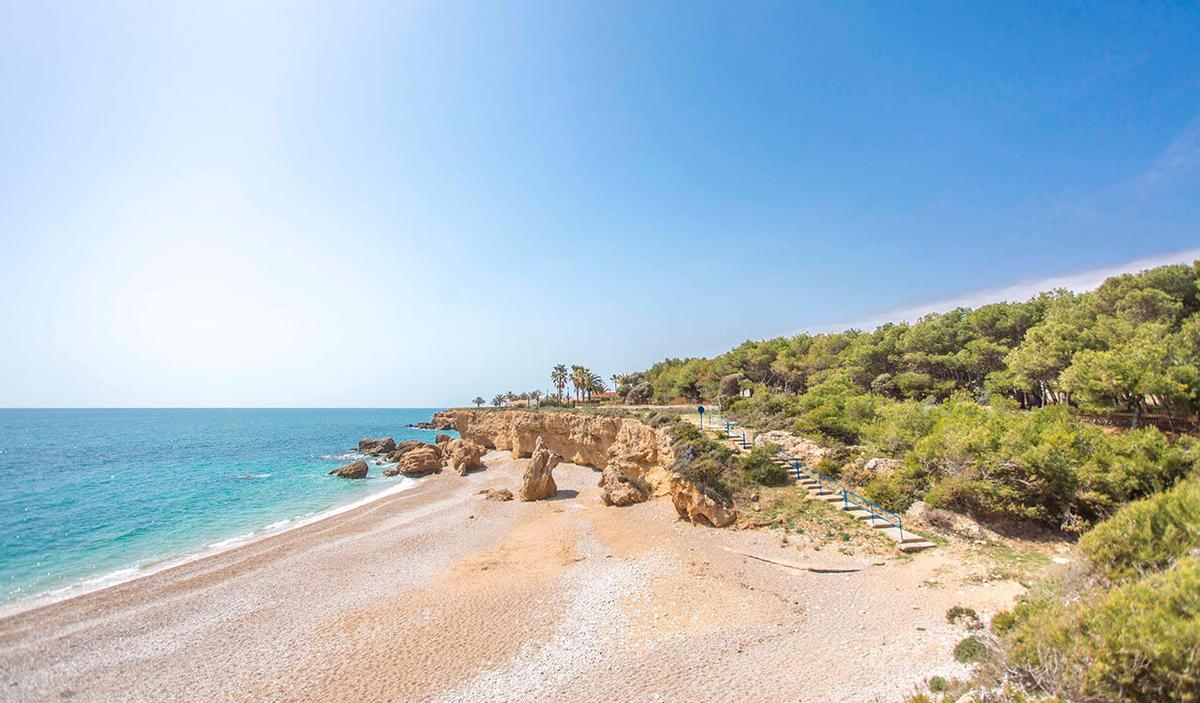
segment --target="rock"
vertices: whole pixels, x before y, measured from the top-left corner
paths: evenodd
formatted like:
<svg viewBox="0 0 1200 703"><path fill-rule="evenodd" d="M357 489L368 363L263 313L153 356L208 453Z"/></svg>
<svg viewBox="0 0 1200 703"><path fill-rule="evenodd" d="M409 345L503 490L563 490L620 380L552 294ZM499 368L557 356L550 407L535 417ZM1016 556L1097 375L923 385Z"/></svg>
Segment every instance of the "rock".
<svg viewBox="0 0 1200 703"><path fill-rule="evenodd" d="M430 422L420 422L408 424L408 427L420 429L435 430L451 430L455 429L454 419L448 413L442 412L436 412L432 417Z"/></svg>
<svg viewBox="0 0 1200 703"><path fill-rule="evenodd" d="M643 502L651 495L651 487L635 476L627 475L619 462L612 462L603 471L598 484L601 490L601 499L605 505L614 506L625 506Z"/></svg>
<svg viewBox="0 0 1200 703"><path fill-rule="evenodd" d="M485 500L489 501L498 502L510 501L514 498L512 492L506 489L493 489L485 491Z"/></svg>
<svg viewBox="0 0 1200 703"><path fill-rule="evenodd" d="M443 444L451 441L452 438L449 435L438 433L435 438L435 444Z"/></svg>
<svg viewBox="0 0 1200 703"><path fill-rule="evenodd" d="M385 475L401 474L408 477L418 477L440 471L442 464L441 454L438 446L427 444L409 451L402 456L398 465L385 470Z"/></svg>
<svg viewBox="0 0 1200 703"><path fill-rule="evenodd" d="M884 458L870 458L863 465L863 471L871 475L872 477L885 478L896 472L901 466L902 462L898 459Z"/></svg>
<svg viewBox="0 0 1200 703"><path fill-rule="evenodd" d="M737 514L728 503L712 492L676 474L672 479L670 488L671 498L678 515L694 524L716 527L724 527L733 523L737 518Z"/></svg>
<svg viewBox="0 0 1200 703"><path fill-rule="evenodd" d="M530 463L525 472L518 494L522 501L534 501L553 497L557 492L557 487L552 474L553 468L558 465L561 457L549 449L543 439L539 436L536 440Z"/></svg>
<svg viewBox="0 0 1200 703"><path fill-rule="evenodd" d="M389 437L379 439L365 438L361 439L358 446L358 450L365 455L372 456L389 452L395 449L397 445L393 437Z"/></svg>
<svg viewBox="0 0 1200 703"><path fill-rule="evenodd" d="M427 444L418 440L407 440L396 444L395 448L384 457L385 463L398 463L404 455L410 451L419 447L428 446Z"/></svg>
<svg viewBox="0 0 1200 703"><path fill-rule="evenodd" d="M984 528L977 522L968 516L942 509L932 507L921 501L916 501L905 513L905 523L906 527L911 524L918 527L926 527L945 532L952 532L977 540L988 537L989 531Z"/></svg>
<svg viewBox="0 0 1200 703"><path fill-rule="evenodd" d="M533 452L537 437L541 437L548 448L570 462L601 469L613 461L621 461L625 475L636 477L652 487L654 495L667 495L671 472L669 468L675 459L670 436L666 430L653 428L634 418L589 415L580 413L519 410L508 411L460 409L447 411L462 438L488 448L509 450L514 458L530 457Z"/></svg>
<svg viewBox="0 0 1200 703"><path fill-rule="evenodd" d="M785 431L774 430L758 434L759 439L765 442L774 444L811 467L815 466L830 453L829 449L822 447L817 443L811 440L797 437Z"/></svg>
<svg viewBox="0 0 1200 703"><path fill-rule="evenodd" d="M329 475L341 478L359 479L367 477L368 471L368 464L361 459L350 464L340 467L329 472Z"/></svg>
<svg viewBox="0 0 1200 703"><path fill-rule="evenodd" d="M484 447L469 441L460 439L453 439L439 445L443 460L449 468L453 469L460 475L465 475L471 469L483 467L481 460L486 451Z"/></svg>

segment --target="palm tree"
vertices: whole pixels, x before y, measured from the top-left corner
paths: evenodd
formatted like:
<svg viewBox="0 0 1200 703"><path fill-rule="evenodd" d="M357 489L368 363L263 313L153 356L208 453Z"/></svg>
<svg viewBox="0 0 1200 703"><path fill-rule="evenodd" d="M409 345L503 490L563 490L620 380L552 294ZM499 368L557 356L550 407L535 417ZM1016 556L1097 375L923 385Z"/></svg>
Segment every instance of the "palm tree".
<svg viewBox="0 0 1200 703"><path fill-rule="evenodd" d="M528 392L527 397L531 399L536 406L539 402L541 397L541 392L537 390L532 391Z"/></svg>
<svg viewBox="0 0 1200 703"><path fill-rule="evenodd" d="M506 401L510 402L518 398L517 397L513 392L514 391L508 390L504 396Z"/></svg>
<svg viewBox="0 0 1200 703"><path fill-rule="evenodd" d="M571 382L576 394L576 401L582 400L582 393L586 390L590 377L590 372L584 367L580 365L572 365L572 369Z"/></svg>
<svg viewBox="0 0 1200 703"><path fill-rule="evenodd" d="M497 408L505 403L505 397L501 394L497 394L492 400L492 405Z"/></svg>
<svg viewBox="0 0 1200 703"><path fill-rule="evenodd" d="M607 389L602 377L598 374L589 371L586 389L589 402L593 393L604 393Z"/></svg>
<svg viewBox="0 0 1200 703"><path fill-rule="evenodd" d="M610 377L614 385L613 387L616 391L621 384L625 376L615 373Z"/></svg>
<svg viewBox="0 0 1200 703"><path fill-rule="evenodd" d="M552 382L558 390L558 399L561 403L564 390L568 382L569 378L567 368L564 364L558 364L553 367L551 378Z"/></svg>
<svg viewBox="0 0 1200 703"><path fill-rule="evenodd" d="M481 396L476 396L471 402L477 406L477 408L482 406L486 402Z"/></svg>

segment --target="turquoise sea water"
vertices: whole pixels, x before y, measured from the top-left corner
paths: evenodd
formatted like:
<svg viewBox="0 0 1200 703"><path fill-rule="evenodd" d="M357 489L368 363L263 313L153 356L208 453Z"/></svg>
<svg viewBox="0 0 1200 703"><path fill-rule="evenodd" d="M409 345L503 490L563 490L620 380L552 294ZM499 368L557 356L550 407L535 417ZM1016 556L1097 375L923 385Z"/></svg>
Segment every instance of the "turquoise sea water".
<svg viewBox="0 0 1200 703"><path fill-rule="evenodd" d="M82 410L0 410L0 604L56 592L61 595L130 577L182 559L275 531L387 490L399 490L413 483L412 479L382 477L382 468L372 464L370 478L363 480L334 479L326 473L358 457L352 449L363 436L434 441L435 432L406 428L407 423L428 420L435 409L136 409Z"/></svg>

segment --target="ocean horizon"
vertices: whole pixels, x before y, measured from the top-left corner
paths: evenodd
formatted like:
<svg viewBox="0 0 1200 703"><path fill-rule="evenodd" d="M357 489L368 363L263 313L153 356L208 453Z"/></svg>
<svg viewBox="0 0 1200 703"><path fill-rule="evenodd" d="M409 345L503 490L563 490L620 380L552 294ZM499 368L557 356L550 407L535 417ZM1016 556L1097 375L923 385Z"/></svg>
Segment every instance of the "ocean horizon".
<svg viewBox="0 0 1200 703"><path fill-rule="evenodd" d="M0 408L0 556L0 609L9 610L102 588L305 524L416 484L415 479L382 476L382 467L372 463L369 477L360 481L328 477L328 471L361 457L356 450L359 438L387 436L433 442L438 431L409 428L408 424L428 420L436 408Z"/></svg>

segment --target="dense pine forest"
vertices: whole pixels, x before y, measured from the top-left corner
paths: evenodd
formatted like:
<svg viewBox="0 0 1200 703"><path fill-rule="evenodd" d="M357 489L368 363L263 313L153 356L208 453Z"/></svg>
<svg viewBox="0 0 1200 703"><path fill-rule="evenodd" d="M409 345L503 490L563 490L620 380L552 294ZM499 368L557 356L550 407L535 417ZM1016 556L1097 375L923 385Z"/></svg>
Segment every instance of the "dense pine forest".
<svg viewBox="0 0 1200 703"><path fill-rule="evenodd" d="M784 406L807 394L868 395L883 399L929 401L945 400L959 391L982 403L993 397L1008 398L1024 409L1062 403L1096 415L1128 417L1130 426L1137 426L1150 413L1169 423L1194 418L1200 407L1200 267L1198 261L1109 278L1097 290L1079 295L1063 290L1047 292L1025 302L1005 302L926 316L913 324L886 324L869 333L858 330L746 342L716 358L670 359L624 378L618 390L634 399L727 401L745 386L785 396L758 404ZM853 441L854 431L825 427L835 438ZM794 416L804 413L799 404L771 413Z"/></svg>
<svg viewBox="0 0 1200 703"><path fill-rule="evenodd" d="M1195 464L1200 448L1185 433L1194 429L1200 404L1200 265L1198 261L1109 278L1096 290L1078 295L1064 290L1043 293L1026 302L1005 302L929 315L912 324L888 324L869 332L857 330L746 342L715 358L668 359L645 371L621 376L618 389L628 402L687 400L719 404L725 413L759 429L788 429L830 445L848 447L845 461L821 467L829 473L843 473L878 501L901 511L917 499L979 515L1039 521L1049 527L1079 532L1111 514L1123 503L1171 486ZM854 475L855 460L868 455L903 459L903 469L887 476Z"/></svg>

